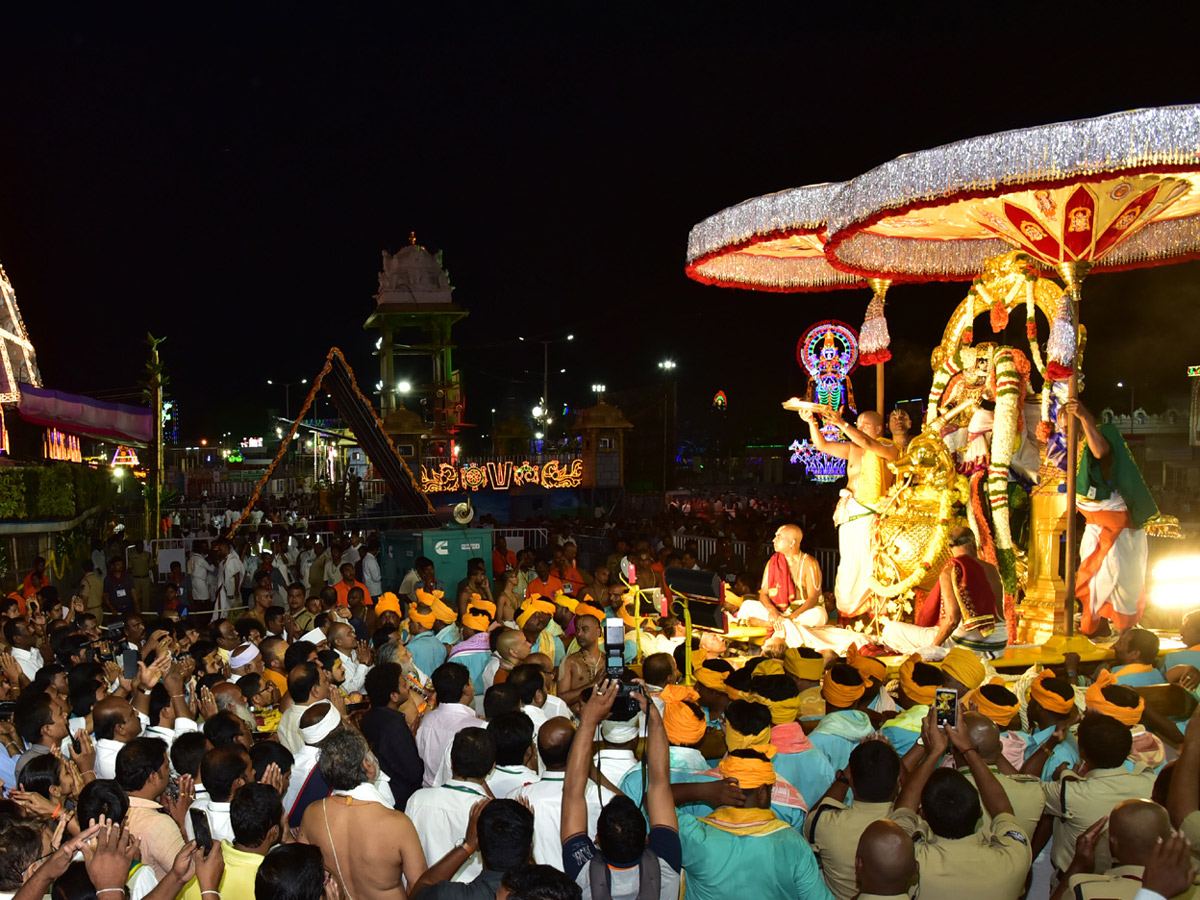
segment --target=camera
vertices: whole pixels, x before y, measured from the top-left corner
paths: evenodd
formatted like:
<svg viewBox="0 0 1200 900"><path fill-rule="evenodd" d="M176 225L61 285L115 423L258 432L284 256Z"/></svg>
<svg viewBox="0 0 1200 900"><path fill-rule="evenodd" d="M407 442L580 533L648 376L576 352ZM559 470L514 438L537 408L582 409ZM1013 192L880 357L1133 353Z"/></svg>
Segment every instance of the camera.
<svg viewBox="0 0 1200 900"><path fill-rule="evenodd" d="M635 717L641 709L632 695L637 689L636 685L628 683L624 659L624 646L625 632L623 619L618 618L606 618L605 623L606 672L608 679L618 681L618 694L608 718L618 721L627 721Z"/></svg>

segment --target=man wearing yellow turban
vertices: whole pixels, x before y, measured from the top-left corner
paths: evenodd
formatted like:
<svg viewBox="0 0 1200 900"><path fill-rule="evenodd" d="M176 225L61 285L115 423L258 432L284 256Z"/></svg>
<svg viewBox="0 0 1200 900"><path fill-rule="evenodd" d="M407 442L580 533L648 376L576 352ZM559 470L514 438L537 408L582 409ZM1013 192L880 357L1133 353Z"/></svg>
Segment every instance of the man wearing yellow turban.
<svg viewBox="0 0 1200 900"><path fill-rule="evenodd" d="M979 687L987 677L986 669L976 654L962 647L953 647L943 659L941 667L945 686L955 688L962 695Z"/></svg>
<svg viewBox="0 0 1200 900"><path fill-rule="evenodd" d="M1044 669L1032 683L1026 709L1029 733L1025 736L1025 763L1021 769L1022 773L1038 775L1044 783L1054 781L1055 774L1064 762L1071 769L1080 761L1075 737L1068 731L1078 716L1074 687L1064 679L1056 677L1051 669ZM1010 730L1010 735L1018 733Z"/></svg>
<svg viewBox="0 0 1200 900"><path fill-rule="evenodd" d="M730 698L729 691L725 684L731 670L729 664L723 660L705 662L695 670L696 688L701 706L706 709L709 723L715 725L721 721Z"/></svg>
<svg viewBox="0 0 1200 900"><path fill-rule="evenodd" d="M796 830L777 817L771 808L773 790L777 777L769 758L754 749L731 750L718 767L722 776L735 781L743 796L743 806L722 806L703 818L687 814L678 815L683 864L687 872L687 890L690 900L726 900L731 897L745 898L762 897L819 898L828 895L812 852Z"/></svg>
<svg viewBox="0 0 1200 900"><path fill-rule="evenodd" d="M546 629L555 609L554 604L538 596L526 601L516 618L516 625L522 630L534 651L542 654L553 661L556 669L565 657L565 652L562 642Z"/></svg>
<svg viewBox="0 0 1200 900"><path fill-rule="evenodd" d="M1001 684L985 684L966 694L963 699L964 707L975 710L990 720L1001 730L1009 729L1014 719L1019 719L1020 702L1018 697Z"/></svg>
<svg viewBox="0 0 1200 900"><path fill-rule="evenodd" d="M887 722L881 730L882 734L891 741L897 752L903 756L916 742L926 715L933 701L936 689L943 685L943 675L940 668L921 661L919 654L913 653L901 665L899 671L900 694L897 701L904 711Z"/></svg>
<svg viewBox="0 0 1200 900"><path fill-rule="evenodd" d="M429 607L410 602L408 609L408 638L406 646L412 655L414 663L426 680L446 659L448 647L436 637L433 631L437 619Z"/></svg>
<svg viewBox="0 0 1200 900"><path fill-rule="evenodd" d="M830 668L824 675L821 688L828 712L855 708L865 695L865 684L861 673L851 665L839 663Z"/></svg>
<svg viewBox="0 0 1200 900"><path fill-rule="evenodd" d="M779 659L783 670L798 686L800 693L800 718L816 718L825 715L825 702L820 690L821 681L825 666L825 659L819 652L807 647L794 648L788 647ZM762 662L756 672L761 672Z"/></svg>

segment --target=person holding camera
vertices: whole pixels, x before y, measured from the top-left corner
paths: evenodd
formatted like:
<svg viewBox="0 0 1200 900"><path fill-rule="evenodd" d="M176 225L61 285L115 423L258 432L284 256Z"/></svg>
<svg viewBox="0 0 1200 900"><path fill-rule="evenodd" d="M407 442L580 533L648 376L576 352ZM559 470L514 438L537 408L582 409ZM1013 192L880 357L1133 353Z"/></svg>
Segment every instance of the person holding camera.
<svg viewBox="0 0 1200 900"><path fill-rule="evenodd" d="M631 799L619 794L604 805L596 824L596 842L588 835L588 781L592 765L591 736L608 717L618 696L619 684L615 679L601 682L583 707L579 732L585 739L572 742L563 788L561 827L563 871L580 886L584 900L675 900L680 892L681 850L677 818L671 789L668 740L662 718L656 706L647 702L644 692L632 694L647 719L646 753L647 785L645 794L646 818Z"/></svg>

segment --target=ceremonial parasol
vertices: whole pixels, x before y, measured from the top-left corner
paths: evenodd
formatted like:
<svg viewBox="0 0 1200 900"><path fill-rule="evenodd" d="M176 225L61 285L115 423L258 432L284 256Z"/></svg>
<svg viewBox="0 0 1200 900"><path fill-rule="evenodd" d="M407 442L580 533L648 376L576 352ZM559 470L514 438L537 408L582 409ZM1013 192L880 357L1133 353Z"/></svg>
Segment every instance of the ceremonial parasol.
<svg viewBox="0 0 1200 900"><path fill-rule="evenodd" d="M1069 379L1069 397L1075 398L1080 286L1086 274L1178 262L1200 254L1200 105L1139 110L983 136L900 157L859 176L830 201L826 254L833 264L853 275L918 281L970 279L980 272L985 260L1016 246L1061 275L1067 290L1046 353L1057 366L1048 376ZM1073 596L1078 561L1075 534L1075 481L1077 426L1072 416L1067 435L1068 532L1066 581ZM1067 635L1073 634L1073 615L1066 615Z"/></svg>
<svg viewBox="0 0 1200 900"><path fill-rule="evenodd" d="M860 336L861 365L876 365L876 395L878 411L883 414L883 363L890 359L889 338L883 313L884 301L890 279L860 277L835 269L826 259L824 242L827 213L831 199L846 186L842 183L825 183L799 187L753 198L719 212L695 225L689 234L686 273L693 280L716 286L787 293L823 291L870 286L874 292Z"/></svg>

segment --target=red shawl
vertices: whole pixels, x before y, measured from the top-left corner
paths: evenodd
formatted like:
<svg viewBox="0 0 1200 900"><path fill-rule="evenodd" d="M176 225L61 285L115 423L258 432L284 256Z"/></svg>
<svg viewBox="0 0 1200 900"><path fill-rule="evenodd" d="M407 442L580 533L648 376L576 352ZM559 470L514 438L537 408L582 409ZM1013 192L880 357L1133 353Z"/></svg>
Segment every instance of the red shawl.
<svg viewBox="0 0 1200 900"><path fill-rule="evenodd" d="M986 632L990 626L994 627L996 616L996 601L984 567L971 556L957 556L948 560L943 572L950 569L957 596L953 599L960 607L963 631L982 627ZM915 619L915 624L922 627L934 627L939 623L941 604L941 582L940 578L929 592Z"/></svg>
<svg viewBox="0 0 1200 900"><path fill-rule="evenodd" d="M785 611L796 598L796 591L789 566L786 557L781 553L775 552L767 563L766 580L769 598L778 610Z"/></svg>

